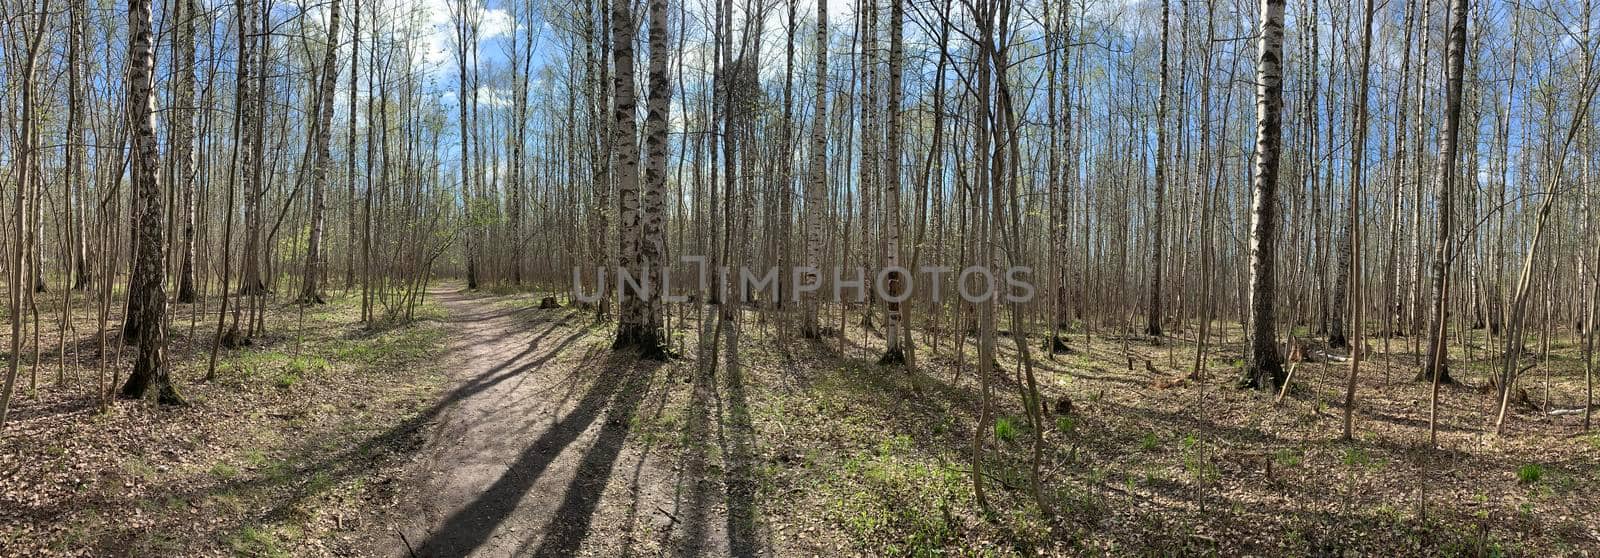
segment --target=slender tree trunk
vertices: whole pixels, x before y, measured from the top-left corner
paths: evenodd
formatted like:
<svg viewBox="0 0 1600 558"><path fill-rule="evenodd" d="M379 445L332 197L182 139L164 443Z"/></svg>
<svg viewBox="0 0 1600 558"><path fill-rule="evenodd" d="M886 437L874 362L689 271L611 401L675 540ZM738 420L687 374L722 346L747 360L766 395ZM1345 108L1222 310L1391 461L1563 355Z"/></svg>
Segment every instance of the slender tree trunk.
<svg viewBox="0 0 1600 558"><path fill-rule="evenodd" d="M861 46L859 71L857 77L860 81L860 149L857 167L858 177L857 191L859 202L859 246L861 267L869 269L874 253L872 238L875 201L879 184L879 166L882 162L879 147L882 138L878 119L883 102L878 75L878 0L858 0L857 20ZM874 293L874 282L870 272L863 275L863 289L865 293L865 302L860 323L865 331L871 331L876 327L874 319L876 297Z"/></svg>
<svg viewBox="0 0 1600 558"><path fill-rule="evenodd" d="M324 218L328 168L331 163L330 149L336 85L339 73L337 57L341 11L341 0L332 0L329 6L328 36L322 66L319 92L317 96L315 150L312 166L310 210L310 228L307 245L305 267L305 276L299 301L308 304L323 304L321 267L324 231Z"/></svg>
<svg viewBox="0 0 1600 558"><path fill-rule="evenodd" d="M468 67L472 46L476 41L476 25L468 11L472 9L466 0L458 0L453 6L455 21L458 92L457 96L460 156L458 169L463 218L465 222L463 245L468 289L478 289L480 280L478 251L477 196L474 187L472 159L470 150L473 136L472 121L469 117L469 97L472 93Z"/></svg>
<svg viewBox="0 0 1600 558"><path fill-rule="evenodd" d="M347 226L345 246L346 250L345 259L346 264L344 289L347 293L357 281L355 271L360 235L358 230L357 209L357 162L356 149L358 117L357 95L359 74L357 67L360 57L362 11L360 1L354 0L352 12L352 42L350 60L351 71L349 80L348 129L346 159L346 212Z"/></svg>
<svg viewBox="0 0 1600 558"><path fill-rule="evenodd" d="M11 276L7 282L10 298L11 337L7 371L3 387L0 391L0 427L4 427L21 360L22 320L25 286L24 280L37 274L37 270L29 271L28 240L25 234L28 198L25 194L30 188L32 173L38 168L31 160L37 156L34 130L35 78L37 73L40 49L43 44L49 9L49 0L44 0L36 8L30 3L35 24L30 35L24 38L28 48L23 56L19 118L13 170L17 184L13 200L13 240L10 265Z"/></svg>
<svg viewBox="0 0 1600 558"><path fill-rule="evenodd" d="M1454 199L1454 187L1457 162L1466 41L1467 0L1451 0L1450 22L1447 52L1445 113L1443 126L1439 138L1439 155L1436 168L1437 197L1439 210L1434 261L1432 266L1433 300L1430 322L1427 359L1416 380L1425 382L1431 378L1438 383L1454 383L1448 372L1448 348L1445 342L1445 322L1448 317L1445 288L1445 275L1454 256L1452 251Z"/></svg>
<svg viewBox="0 0 1600 558"><path fill-rule="evenodd" d="M1350 224L1348 220L1344 225L1344 229L1336 239L1337 261L1334 286L1331 296L1329 311L1328 344L1329 348L1344 348L1350 346L1346 331L1346 318L1349 314L1350 300L1350 283L1354 253L1352 236L1353 231L1349 229ZM1347 207L1347 212L1352 210Z"/></svg>
<svg viewBox="0 0 1600 558"><path fill-rule="evenodd" d="M79 207L71 230L70 255L73 272L72 290L86 291L92 283L93 275L90 271L87 246L89 210L86 165L87 142L84 121L85 84L88 80L85 58L84 32L87 25L87 9L85 0L71 0L68 57L68 143L69 141L67 170L70 174L67 209L70 219L75 206Z"/></svg>
<svg viewBox="0 0 1600 558"><path fill-rule="evenodd" d="M525 243L524 220L527 207L524 184L529 178L526 174L525 155L527 136L529 74L531 70L531 59L534 41L529 40L519 46L518 34L513 30L511 34L511 48L510 57L514 100L513 119L514 132L511 141L510 179L512 192L510 199L510 266L513 285L521 285L524 279ZM531 16L533 12L531 3L525 3L522 11L517 13L525 17Z"/></svg>
<svg viewBox="0 0 1600 558"><path fill-rule="evenodd" d="M609 246L609 217L611 209L611 182L609 148L613 138L610 129L611 119L605 115L610 102L604 86L608 75L605 59L609 54L610 41L602 39L610 29L604 24L609 20L611 11L605 0L590 0L585 3L588 14L586 21L586 84L590 100L588 109L589 137L588 141L592 202L588 209L590 258L603 271L596 276L596 286L601 298L595 309L597 318L603 318L608 314L612 291L608 286L603 273L616 273L614 253Z"/></svg>
<svg viewBox="0 0 1600 558"><path fill-rule="evenodd" d="M1157 140L1154 171L1155 191L1155 205L1153 210L1151 226L1152 245L1151 250L1151 283L1147 322L1144 330L1146 334L1158 338L1163 334L1162 323L1162 296L1166 243L1164 224L1166 210L1167 162L1167 120L1169 92L1169 81L1168 77L1170 0L1162 0L1161 31L1161 44L1159 86L1156 116Z"/></svg>
<svg viewBox="0 0 1600 558"><path fill-rule="evenodd" d="M884 186L885 204L882 223L885 245L884 268L887 272L885 288L885 333L886 349L879 361L880 365L906 364L906 349L914 340L902 324L909 321L904 316L905 281L909 280L911 274L901 266L901 216L900 197L901 171L901 134L902 120L900 108L902 93L903 40L902 36L903 0L890 0L888 90L885 99L887 106L887 124L882 181Z"/></svg>
<svg viewBox="0 0 1600 558"><path fill-rule="evenodd" d="M827 155L827 81L828 29L827 0L817 0L817 18L815 36L815 76L814 103L809 152L810 166L805 195L805 226L806 258L805 285L821 285L820 271L823 246L823 219L826 211ZM822 336L818 316L820 304L818 290L806 297L802 335L813 340Z"/></svg>
<svg viewBox="0 0 1600 558"><path fill-rule="evenodd" d="M195 279L194 258L195 236L195 175L196 159L194 147L195 137L194 121L197 114L195 88L196 28L201 16L198 11L198 3L193 0L177 0L176 26L178 31L173 44L175 52L174 68L177 74L177 86L174 115L174 137L172 141L172 157L175 164L174 186L182 192L177 213L181 218L181 238L177 253L181 260L178 272L176 298L178 303L191 303L195 301Z"/></svg>
<svg viewBox="0 0 1600 558"><path fill-rule="evenodd" d="M1202 185L1199 217L1201 270L1199 325L1196 337L1196 349L1190 377L1203 381L1206 376L1206 359L1214 314L1213 288L1216 281L1212 268L1214 259L1213 238L1213 205L1214 191L1221 188L1206 189L1204 185L1211 167L1210 163L1212 139L1212 104L1211 99L1215 28L1215 5L1209 2L1207 7L1203 54L1204 65L1201 72L1200 99L1200 141L1202 146L1206 146L1200 157L1201 163L1196 174ZM1217 183L1222 181L1222 163L1218 157L1217 172Z"/></svg>
<svg viewBox="0 0 1600 558"><path fill-rule="evenodd" d="M152 386L158 390L158 402L164 405L180 405L186 403L171 381L166 358L166 299L164 279L165 257L163 250L163 203L157 172L159 161L155 131L153 83L154 57L151 0L129 0L128 96L129 120L132 130L132 182L142 202L138 219L140 233L134 275L130 280L130 295L140 299L141 324L137 340L138 351L132 372L121 390L122 397L143 398Z"/></svg>
<svg viewBox="0 0 1600 558"><path fill-rule="evenodd" d="M1241 383L1257 389L1273 391L1286 380L1276 345L1276 253L1278 238L1277 194L1282 133L1281 122L1283 107L1283 70L1284 0L1261 0L1259 61L1257 72L1257 125L1255 170L1253 178L1253 203L1250 240L1250 295L1251 339L1245 374Z"/></svg>
<svg viewBox="0 0 1600 558"><path fill-rule="evenodd" d="M1412 182L1412 240L1413 259L1408 291L1410 300L1408 313L1412 338L1416 342L1417 354L1421 354L1422 335L1425 328L1424 319L1426 302L1422 293L1426 259L1425 233L1423 224L1424 178L1425 157L1421 146L1424 141L1427 117L1426 73L1434 64L1429 63L1431 37L1430 26L1432 0L1422 1L1417 26L1421 40L1419 44L1415 96L1418 104L1413 134L1419 147L1412 163L1414 178ZM1418 380L1423 381L1424 374L1418 374ZM1429 329L1430 338L1434 329Z"/></svg>
<svg viewBox="0 0 1600 558"><path fill-rule="evenodd" d="M1356 126L1352 145L1349 237L1352 249L1349 281L1351 286L1350 309L1351 321L1350 366L1346 388L1342 439L1352 440L1353 412L1356 401L1356 386L1365 349L1363 338L1363 296L1362 263L1359 253L1361 245L1362 218L1361 211L1368 118L1368 90L1374 9L1374 0L1366 0L1365 5L1359 85L1352 114Z"/></svg>
<svg viewBox="0 0 1600 558"><path fill-rule="evenodd" d="M992 73L990 64L994 38L992 0L977 0L967 5L978 28L978 55L974 61L977 87L974 93L977 112L973 121L976 143L973 155L976 159L974 171L975 182L974 189L976 201L973 206L978 216L984 216L979 227L977 252L983 263L993 269L994 259L992 223L983 209L989 206L993 178L990 172ZM975 501L980 510L987 512L988 504L985 493L983 468L986 442L990 435L991 406L990 401L990 380L995 371L994 298L990 295L978 304L978 328L980 337L977 370L980 387L978 421L974 428L972 445L971 470Z"/></svg>

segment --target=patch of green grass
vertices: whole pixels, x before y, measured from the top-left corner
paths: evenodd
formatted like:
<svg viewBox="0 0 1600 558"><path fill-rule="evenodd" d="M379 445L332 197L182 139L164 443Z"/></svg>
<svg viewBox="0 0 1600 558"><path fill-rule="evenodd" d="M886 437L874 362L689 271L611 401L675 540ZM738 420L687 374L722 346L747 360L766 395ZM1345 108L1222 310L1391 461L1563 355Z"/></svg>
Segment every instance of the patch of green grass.
<svg viewBox="0 0 1600 558"><path fill-rule="evenodd" d="M244 503L239 494L230 490L226 490L214 493L210 496L210 500L219 509L227 513L236 514L244 511L245 507Z"/></svg>
<svg viewBox="0 0 1600 558"><path fill-rule="evenodd" d="M290 389L296 384L300 382L301 378L298 374L286 371L278 375L274 382L275 386L281 389Z"/></svg>
<svg viewBox="0 0 1600 558"><path fill-rule="evenodd" d="M254 558L288 558L292 555L283 547L283 543L276 534L265 528L253 526L245 526L227 540L228 546L235 556Z"/></svg>
<svg viewBox="0 0 1600 558"><path fill-rule="evenodd" d="M1109 476L1111 472L1110 468L1096 466L1091 469L1089 477L1090 484L1099 484L1104 482Z"/></svg>
<svg viewBox="0 0 1600 558"><path fill-rule="evenodd" d="M280 460L274 460L267 465L263 471L268 481L273 484L283 484L291 480L293 473L293 468L288 462Z"/></svg>
<svg viewBox="0 0 1600 558"><path fill-rule="evenodd" d="M998 439L1004 442L1013 442L1017 436L1018 428L1014 421L1009 417L1001 417L996 420L994 427L995 434Z"/></svg>
<svg viewBox="0 0 1600 558"><path fill-rule="evenodd" d="M237 467L225 462L217 462L209 469L209 474L218 479L226 481L238 477L239 471Z"/></svg>
<svg viewBox="0 0 1600 558"><path fill-rule="evenodd" d="M260 468L266 465L269 461L269 457L260 449L250 449L245 452L243 456L244 461L252 468Z"/></svg>
<svg viewBox="0 0 1600 558"><path fill-rule="evenodd" d="M516 295L534 292L535 287L527 285L515 285L508 283L496 283L479 290L482 293L498 296Z"/></svg>
<svg viewBox="0 0 1600 558"><path fill-rule="evenodd" d="M1451 556L1475 556L1487 558L1501 558L1509 554L1505 546L1474 526L1455 525L1444 527L1444 539L1439 545L1440 555Z"/></svg>
<svg viewBox="0 0 1600 558"><path fill-rule="evenodd" d="M325 471L317 471L308 479L306 484L307 490L311 493L319 493L325 491L333 486L334 482L332 476Z"/></svg>
<svg viewBox="0 0 1600 558"><path fill-rule="evenodd" d="M1524 484L1533 484L1538 482L1544 477L1544 471L1541 465L1534 463L1521 465L1516 471L1516 475L1519 483Z"/></svg>
<svg viewBox="0 0 1600 558"><path fill-rule="evenodd" d="M955 543L960 535L951 521L951 511L956 499L965 494L965 478L957 471L910 454L915 451L908 438L900 436L880 444L877 452L860 455L845 462L840 474L824 491L829 495L828 516L841 524L863 550L870 554L900 556L940 556L948 546Z"/></svg>
<svg viewBox="0 0 1600 558"><path fill-rule="evenodd" d="M280 350L265 350L257 352L243 351L233 356L219 368L222 373L236 381L242 383L264 375L272 378L272 385L280 389L288 389L298 384L304 379L332 369L332 364L324 357L312 355L291 355Z"/></svg>
<svg viewBox="0 0 1600 558"><path fill-rule="evenodd" d="M416 321L429 320L441 320L448 316L448 312L443 305L435 299L430 298L426 300L415 309L413 317Z"/></svg>
<svg viewBox="0 0 1600 558"><path fill-rule="evenodd" d="M1191 434L1185 437L1180 443L1183 449L1183 466L1188 475L1195 480L1202 483L1210 483L1220 478L1220 468L1211 457L1209 449L1201 444L1198 439Z"/></svg>
<svg viewBox="0 0 1600 558"><path fill-rule="evenodd" d="M243 350L235 353L219 364L219 374L241 381L249 380L269 371L279 368L290 357L285 353L275 350Z"/></svg>
<svg viewBox="0 0 1600 558"><path fill-rule="evenodd" d="M914 442L909 436L901 434L892 436L880 442L876 447L876 451L879 456L890 457L911 452L915 446Z"/></svg>
<svg viewBox="0 0 1600 558"><path fill-rule="evenodd" d="M1401 512L1392 505L1388 503L1383 503L1374 508L1374 515L1390 523L1397 523L1401 521L1402 517Z"/></svg>
<svg viewBox="0 0 1600 558"><path fill-rule="evenodd" d="M135 456L123 461L122 466L123 472L129 476L147 482L152 481L156 476L158 472L155 467L148 463L144 458Z"/></svg>
<svg viewBox="0 0 1600 558"><path fill-rule="evenodd" d="M183 546L182 541L171 533L158 531L146 531L136 535L129 545L128 555L141 556L171 556L180 554Z"/></svg>
<svg viewBox="0 0 1600 558"><path fill-rule="evenodd" d="M375 344L364 340L356 341L341 341L335 344L332 353L335 360L354 362L369 362L379 357L379 352Z"/></svg>
<svg viewBox="0 0 1600 558"><path fill-rule="evenodd" d="M1299 529L1290 528L1284 536L1284 540L1288 542L1290 547L1301 547L1305 545L1305 536Z"/></svg>
<svg viewBox="0 0 1600 558"><path fill-rule="evenodd" d="M1160 440L1156 433L1152 432L1146 432L1140 440L1140 449L1143 451L1148 452L1156 450L1160 445Z"/></svg>
<svg viewBox="0 0 1600 558"><path fill-rule="evenodd" d="M1145 469L1143 476L1144 483L1148 486L1154 486L1157 484L1166 480L1164 473L1158 468L1151 467Z"/></svg>
<svg viewBox="0 0 1600 558"><path fill-rule="evenodd" d="M1302 455L1299 449L1292 448L1282 448L1273 453L1273 460L1279 465L1283 467L1297 467L1302 461Z"/></svg>
<svg viewBox="0 0 1600 558"><path fill-rule="evenodd" d="M160 502L163 508L168 511L175 511L187 507L187 502L179 497L172 495L167 495Z"/></svg>
<svg viewBox="0 0 1600 558"><path fill-rule="evenodd" d="M1564 474L1559 471L1553 471L1549 474L1543 476L1539 491L1540 496L1550 498L1567 495L1577 489L1578 485L1578 479L1569 474Z"/></svg>
<svg viewBox="0 0 1600 558"><path fill-rule="evenodd" d="M307 376L327 371L332 368L331 364L327 359L317 356L298 355L293 357L284 365L284 371L301 376Z"/></svg>
<svg viewBox="0 0 1600 558"><path fill-rule="evenodd" d="M1070 434L1074 432L1075 426L1075 422L1072 417L1063 416L1056 419L1056 427L1058 431L1064 434Z"/></svg>
<svg viewBox="0 0 1600 558"><path fill-rule="evenodd" d="M1343 458L1343 463L1348 466L1353 467L1360 467L1368 465L1372 462L1371 456L1363 449L1356 447L1351 447L1346 449Z"/></svg>
<svg viewBox="0 0 1600 558"><path fill-rule="evenodd" d="M409 327L386 329L351 339L340 339L330 342L322 352L330 357L332 361L357 365L360 370L379 370L389 364L413 362L426 357L444 347L445 329L436 325L414 325ZM331 366L327 359L321 359L323 363Z"/></svg>
<svg viewBox="0 0 1600 558"><path fill-rule="evenodd" d="M1192 433L1180 440L1180 446L1186 451L1193 450L1199 446L1199 441Z"/></svg>

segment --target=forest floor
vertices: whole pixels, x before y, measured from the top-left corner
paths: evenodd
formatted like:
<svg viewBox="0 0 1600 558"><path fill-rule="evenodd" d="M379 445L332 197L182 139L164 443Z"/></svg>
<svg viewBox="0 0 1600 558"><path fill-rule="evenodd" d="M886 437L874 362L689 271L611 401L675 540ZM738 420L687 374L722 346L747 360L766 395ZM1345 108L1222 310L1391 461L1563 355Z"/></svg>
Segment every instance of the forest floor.
<svg viewBox="0 0 1600 558"><path fill-rule="evenodd" d="M393 500L402 488L395 480L425 432L429 407L445 384L435 359L443 354L447 328L442 307L426 302L412 324L359 325L359 294L334 295L330 304L311 307L269 303L266 334L254 336L249 347L220 351L216 380L204 381L215 324L217 299L208 300L203 313L190 314L195 305L177 305L168 348L174 377L190 405L164 408L143 401L113 400L102 410L93 386L113 379L99 376L98 325L78 294L63 367L58 366L59 291L41 296L42 356L35 383L30 372L31 350L26 351L9 421L0 435L0 556L346 556L366 540L357 536L375 504ZM114 320L107 352L108 372L127 372L136 350L130 346L119 349ZM9 346L9 331L0 343Z"/></svg>
<svg viewBox="0 0 1600 558"><path fill-rule="evenodd" d="M22 385L11 423L0 436L0 555L483 556L812 555L1536 555L1600 556L1600 434L1582 433L1582 414L1549 414L1583 405L1582 354L1570 333L1552 338L1549 362L1539 360L1520 382L1534 405L1513 406L1503 436L1493 434L1493 391L1481 389L1492 366L1481 330L1451 344L1459 385L1440 389L1439 446L1428 445L1428 385L1412 382L1415 358L1402 338L1378 340L1360 379L1354 441L1340 441L1345 363L1301 363L1285 400L1233 388L1242 348L1234 323L1210 354L1206 379L1182 381L1195 357L1192 330L1158 340L1073 332L1071 354L1049 355L1029 336L1039 386L1047 401L1071 400L1070 412L1049 412L1040 429L1043 490L1055 514L1041 514L1032 501L1028 459L1035 434L1020 403L1020 372L1013 338L1003 336L993 383L997 424L986 430L989 513L973 502L969 458L979 387L970 364L958 370L948 333L936 350L920 331L916 368L877 367L882 338L850 321L844 336L812 341L783 336L774 313L744 312L738 351L697 360L697 321L691 313L672 345L680 358L653 364L609 351L612 327L575 308L537 309L538 297L435 287L416 324L371 330L355 325L355 301L341 296L325 307L275 306L270 332L250 348L224 352L219 380L203 384L204 353L180 333L172 351L191 407L163 410L140 402L117 402L101 414L86 389L53 388L53 368L43 366L36 397Z"/></svg>

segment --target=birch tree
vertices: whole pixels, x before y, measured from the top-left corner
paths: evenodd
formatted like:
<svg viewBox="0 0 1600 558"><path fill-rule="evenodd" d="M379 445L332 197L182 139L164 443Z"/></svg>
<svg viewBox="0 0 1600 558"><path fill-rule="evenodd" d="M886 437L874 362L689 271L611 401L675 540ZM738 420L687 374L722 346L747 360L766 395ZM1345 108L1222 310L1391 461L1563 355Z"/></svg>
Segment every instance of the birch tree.
<svg viewBox="0 0 1600 558"><path fill-rule="evenodd" d="M647 263L641 238L645 225L644 204L639 186L639 161L638 128L635 122L636 105L635 96L634 27L631 3L627 0L610 0L611 19L612 91L613 105L610 149L613 157L611 174L615 177L620 208L618 258L622 265L617 271L620 275L625 269L639 285L638 289L633 288L620 276L617 281L620 306L620 318L613 350L652 348L660 346L652 322L651 302L653 285L645 268ZM652 8L652 21L656 11Z"/></svg>
<svg viewBox="0 0 1600 558"><path fill-rule="evenodd" d="M661 271L666 262L667 251L664 230L666 183L666 163L668 148L668 117L672 87L668 69L668 0L649 0L649 87L644 128L647 157L643 187L635 201L623 194L624 230L623 255L628 256L630 239L636 238L632 256L638 276L643 278L644 289L640 297L624 296L623 320L620 324L615 347L636 349L646 358L665 359L665 341L662 331L663 277ZM628 65L618 64L617 76L630 75L626 85L631 91L631 47L628 48ZM619 130L633 130L631 119L624 122L619 113ZM631 221L627 212L630 201L634 204ZM631 101L626 105L631 117L633 109Z"/></svg>
<svg viewBox="0 0 1600 558"><path fill-rule="evenodd" d="M1467 0L1450 0L1450 4L1445 81L1444 119L1439 136L1439 150L1434 179L1438 208L1437 227L1431 275L1432 289L1432 307L1426 333L1428 341L1426 358L1417 380L1438 383L1453 383L1448 368L1448 350L1445 337L1447 325L1448 301L1446 274L1453 256L1454 208L1454 187L1458 157L1466 44L1466 20L1468 13Z"/></svg>
<svg viewBox="0 0 1600 558"><path fill-rule="evenodd" d="M1164 227L1166 208L1168 140L1167 132L1169 85L1168 75L1170 0L1162 0L1160 40L1161 44L1156 123L1157 135L1154 173L1155 205L1152 213L1151 234L1151 282L1145 334L1159 338L1162 334L1162 297L1166 242L1166 234Z"/></svg>
<svg viewBox="0 0 1600 558"><path fill-rule="evenodd" d="M805 237L806 267L804 279L808 285L821 283L820 271L823 246L823 219L826 211L827 157L827 121L828 27L827 0L817 0L817 17L815 35L815 53L814 100L809 151L810 167L805 193ZM806 296L802 336L811 339L820 338L821 332L818 318L820 290Z"/></svg>
<svg viewBox="0 0 1600 558"><path fill-rule="evenodd" d="M1285 380L1276 339L1276 258L1278 238L1278 182L1282 139L1284 0L1261 0L1257 76L1256 148L1250 235L1250 341L1243 384L1253 388L1275 391Z"/></svg>
<svg viewBox="0 0 1600 558"><path fill-rule="evenodd" d="M196 156L194 147L195 137L195 119L197 114L195 92L196 32L201 16L198 11L198 4L193 0L177 0L176 23L177 33L173 42L177 89L174 101L174 137L172 141L172 156L175 167L174 178L176 187L181 193L179 198L181 206L176 213L181 220L181 241L177 257L182 258L178 270L176 297L177 303L191 303L195 301L195 276L194 261L195 239L195 184Z"/></svg>
<svg viewBox="0 0 1600 558"><path fill-rule="evenodd" d="M139 307L141 325L137 333L137 352L132 372L121 389L122 397L143 398L154 387L158 402L165 405L183 405L185 401L171 380L166 351L166 294L164 280L165 256L163 244L163 199L158 177L159 156L155 131L155 111L153 89L154 57L151 0L129 0L128 93L129 124L132 129L131 181L140 200L138 245L135 250L134 274L130 279L130 296L142 301Z"/></svg>
<svg viewBox="0 0 1600 558"><path fill-rule="evenodd" d="M331 155L330 151L336 84L339 73L337 57L341 11L341 0L332 0L329 6L327 36L315 109L314 158L311 171L310 228L308 235L304 277L299 301L308 304L322 304L326 302L322 296L322 272L325 201Z"/></svg>
<svg viewBox="0 0 1600 558"><path fill-rule="evenodd" d="M901 206L900 202L902 117L900 108L902 93L903 53L903 0L890 0L889 51L886 102L886 134L884 148L884 167L882 182L884 187L885 205L883 217L885 288L885 335L886 349L879 361L879 365L896 365L906 363L906 345L912 342L902 326L904 308L899 299L905 291L905 281L910 278L897 271L901 268Z"/></svg>

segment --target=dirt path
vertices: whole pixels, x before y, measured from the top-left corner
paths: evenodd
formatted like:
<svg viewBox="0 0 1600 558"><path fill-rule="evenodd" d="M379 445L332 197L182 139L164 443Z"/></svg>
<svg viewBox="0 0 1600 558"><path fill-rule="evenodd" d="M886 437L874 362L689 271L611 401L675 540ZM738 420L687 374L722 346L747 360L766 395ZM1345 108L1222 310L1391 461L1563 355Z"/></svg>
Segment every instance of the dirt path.
<svg viewBox="0 0 1600 558"><path fill-rule="evenodd" d="M446 286L430 292L449 310L453 333L445 370L451 381L428 428L427 445L419 449L402 482L412 491L403 496L384 547L391 555L425 557L484 556L650 556L681 553L689 547L697 554L725 554L727 546L710 540L685 546L675 508L685 482L664 458L628 437L632 421L658 403L649 399L651 382L661 377L661 368L611 354L587 317L570 311L504 307L491 298L476 298ZM697 539L718 538L697 532Z"/></svg>

